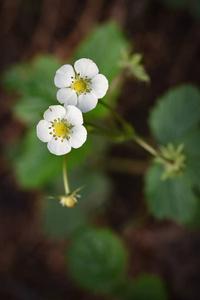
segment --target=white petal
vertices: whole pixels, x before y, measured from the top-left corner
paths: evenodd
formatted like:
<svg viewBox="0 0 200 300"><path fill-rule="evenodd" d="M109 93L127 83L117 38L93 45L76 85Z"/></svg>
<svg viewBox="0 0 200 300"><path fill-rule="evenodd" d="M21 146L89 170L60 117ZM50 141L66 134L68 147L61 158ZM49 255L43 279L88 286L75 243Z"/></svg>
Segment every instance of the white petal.
<svg viewBox="0 0 200 300"><path fill-rule="evenodd" d="M56 140L53 138L52 140L48 142L47 146L50 152L56 155L63 155L71 151L71 146L68 140L64 139L62 143L61 140L61 138L58 138L58 140Z"/></svg>
<svg viewBox="0 0 200 300"><path fill-rule="evenodd" d="M71 145L73 148L77 148L81 147L86 140L87 138L87 132L84 126L80 125L81 126L77 126L73 127L73 133L70 133L70 139L69 141Z"/></svg>
<svg viewBox="0 0 200 300"><path fill-rule="evenodd" d="M99 73L99 70L96 64L91 60L86 58L82 58L82 59L77 60L74 65L74 67L77 73L80 73L81 77L84 77L87 76L89 80L90 79Z"/></svg>
<svg viewBox="0 0 200 300"><path fill-rule="evenodd" d="M49 109L44 112L44 119L47 121L49 121L53 122L54 120L55 119L59 119L57 118L63 119L66 113L66 111L64 107L60 105L52 105L54 106L50 106Z"/></svg>
<svg viewBox="0 0 200 300"><path fill-rule="evenodd" d="M83 124L83 118L82 113L77 107L70 105L69 105L65 107L66 109L66 114L64 118L67 119L67 123L71 123L73 125L79 125Z"/></svg>
<svg viewBox="0 0 200 300"><path fill-rule="evenodd" d="M98 98L103 98L105 95L108 89L108 82L107 78L103 75L101 74L100 74L96 75L96 76L92 78L92 84L90 86L91 90L92 89L91 93L95 95Z"/></svg>
<svg viewBox="0 0 200 300"><path fill-rule="evenodd" d="M64 65L56 71L56 74L54 78L54 82L57 87L61 88L68 87L70 86L73 79L70 77L75 77L75 73L73 67L71 65L67 64L65 65Z"/></svg>
<svg viewBox="0 0 200 300"><path fill-rule="evenodd" d="M67 105L72 105L76 106L77 102L77 95L75 91L70 88L62 88L58 90L57 95L57 100L61 103L63 104L64 103Z"/></svg>
<svg viewBox="0 0 200 300"><path fill-rule="evenodd" d="M84 112L84 113L89 111L96 107L98 101L97 97L96 97L90 92L91 93L82 94L79 96L78 97L77 107L83 112Z"/></svg>
<svg viewBox="0 0 200 300"><path fill-rule="evenodd" d="M36 130L38 138L43 142L48 142L52 139L52 135L50 133L52 130L48 128L52 126L52 124L51 123L45 120L41 120L37 125Z"/></svg>

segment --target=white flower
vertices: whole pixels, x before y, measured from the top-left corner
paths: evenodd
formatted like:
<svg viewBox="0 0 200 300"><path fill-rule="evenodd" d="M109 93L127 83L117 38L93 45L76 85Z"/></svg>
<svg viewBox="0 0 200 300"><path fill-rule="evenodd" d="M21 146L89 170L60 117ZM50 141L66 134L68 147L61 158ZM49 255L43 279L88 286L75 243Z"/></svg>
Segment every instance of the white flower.
<svg viewBox="0 0 200 300"><path fill-rule="evenodd" d="M77 107L69 105L65 108L60 105L49 106L49 109L45 111L44 115L44 119L39 122L37 126L37 135L39 139L43 142L48 142L47 146L50 152L56 155L63 155L71 151L71 148L77 148L81 147L86 140L87 136L87 132L85 128L82 124L83 124L83 119L81 111Z"/></svg>
<svg viewBox="0 0 200 300"><path fill-rule="evenodd" d="M76 61L73 68L70 64L63 65L60 69L57 70L54 80L55 85L60 88L57 93L57 98L60 103L64 104L64 106L71 105L77 106L82 112L87 112L91 110L96 107L99 98L103 98L107 92L108 86L108 82L107 78L103 75L99 74L99 70L96 64L90 59L83 58Z"/></svg>

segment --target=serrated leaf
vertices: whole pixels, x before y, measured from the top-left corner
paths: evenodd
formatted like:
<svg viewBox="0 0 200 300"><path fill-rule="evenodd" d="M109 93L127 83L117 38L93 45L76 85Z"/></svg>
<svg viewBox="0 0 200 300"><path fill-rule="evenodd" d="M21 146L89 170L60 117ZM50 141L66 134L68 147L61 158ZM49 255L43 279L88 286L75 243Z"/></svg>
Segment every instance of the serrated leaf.
<svg viewBox="0 0 200 300"><path fill-rule="evenodd" d="M132 285L128 287L128 291L124 291L127 295L123 298L126 300L167 300L168 298L166 290L163 281L159 278L153 275L143 274L138 277L132 284Z"/></svg>
<svg viewBox="0 0 200 300"><path fill-rule="evenodd" d="M78 284L90 290L95 291L108 292L118 281L121 276L123 276L127 266L127 254L123 245L120 241L116 235L109 230L105 229L101 230L97 230L90 228L84 228L76 235L67 255L68 261L69 271L72 277L76 280Z"/></svg>
<svg viewBox="0 0 200 300"><path fill-rule="evenodd" d="M182 177L176 177L172 179L168 179L164 181L161 180L162 171L162 166L154 164L148 172L147 172L145 180L145 190L148 203L150 211L152 212L157 219L162 219L166 218L173 219L185 224L191 221L198 207L198 199L194 194L191 187L191 181L187 171L187 169Z"/></svg>
<svg viewBox="0 0 200 300"><path fill-rule="evenodd" d="M158 101L156 106L151 111L149 123L152 131L157 140L161 144L166 145L170 142L176 146L183 142L182 141L183 137L190 133L192 130L196 130L200 121L200 92L195 86L189 85L185 85L173 89L168 92L162 97Z"/></svg>
<svg viewBox="0 0 200 300"><path fill-rule="evenodd" d="M185 162L186 166L183 170L183 176L174 178L162 182L161 177L163 170L161 166L153 166L147 175L146 180L146 192L147 198L151 212L159 219L166 218L172 218L180 222L185 223L191 222L192 219L198 206L198 201L197 197L194 193L194 188L200 188L199 178L200 174L200 155L199 151L200 143L200 131L198 127L200 120L200 91L194 86L190 85L186 85L174 89L165 94L160 100L156 106L151 112L150 119L150 125L155 137L157 138L158 142L166 146L167 144L172 143L176 147L182 143L184 147L183 152L186 158Z"/></svg>

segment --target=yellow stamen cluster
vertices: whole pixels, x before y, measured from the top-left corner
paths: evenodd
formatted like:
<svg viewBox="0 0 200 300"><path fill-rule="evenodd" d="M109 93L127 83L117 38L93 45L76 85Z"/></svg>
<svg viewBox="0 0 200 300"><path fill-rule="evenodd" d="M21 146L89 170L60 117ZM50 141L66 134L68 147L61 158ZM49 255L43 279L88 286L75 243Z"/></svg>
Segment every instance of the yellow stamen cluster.
<svg viewBox="0 0 200 300"><path fill-rule="evenodd" d="M48 128L52 130L48 133L51 135L53 134L53 138L54 136L55 140L58 140L58 138L61 138L61 142L63 142L65 138L68 140L70 139L70 137L69 133L73 133L74 132L70 129L73 127L71 123L68 123L67 125L67 119L62 119L61 121L59 117L57 120L55 118L53 123L52 121L52 126Z"/></svg>
<svg viewBox="0 0 200 300"><path fill-rule="evenodd" d="M86 96L86 93L91 91L93 89L89 88L89 86L92 82L87 79L87 76L83 77L85 78L80 77L80 73L78 73L76 77L77 78L71 77L72 80L71 89L74 89L78 95L82 94L83 92Z"/></svg>
<svg viewBox="0 0 200 300"><path fill-rule="evenodd" d="M84 81L80 79L79 79L75 81L74 86L74 88L78 93L82 93L86 90L86 86L87 88L88 86L85 81Z"/></svg>

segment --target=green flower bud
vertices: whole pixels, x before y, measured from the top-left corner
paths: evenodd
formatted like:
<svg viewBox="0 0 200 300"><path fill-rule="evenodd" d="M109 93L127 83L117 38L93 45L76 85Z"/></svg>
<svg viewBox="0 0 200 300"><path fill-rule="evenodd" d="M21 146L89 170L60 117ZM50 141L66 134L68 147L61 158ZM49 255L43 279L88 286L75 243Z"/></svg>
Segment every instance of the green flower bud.
<svg viewBox="0 0 200 300"><path fill-rule="evenodd" d="M160 146L160 151L159 156L154 160L158 163L160 163L163 165L164 171L163 171L161 179L164 180L168 178L173 178L176 176L182 176L183 172L183 170L185 167L185 163L186 157L182 152L184 146L185 145L181 144L176 149L174 145L170 143L165 147Z"/></svg>

